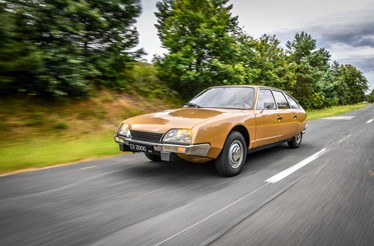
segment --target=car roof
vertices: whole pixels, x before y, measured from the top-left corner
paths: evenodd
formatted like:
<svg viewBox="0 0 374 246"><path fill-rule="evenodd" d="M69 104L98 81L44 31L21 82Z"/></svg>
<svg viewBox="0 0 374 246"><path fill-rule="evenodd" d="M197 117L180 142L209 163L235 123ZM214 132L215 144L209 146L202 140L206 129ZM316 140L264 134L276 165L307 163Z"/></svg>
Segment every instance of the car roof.
<svg viewBox="0 0 374 246"><path fill-rule="evenodd" d="M220 86L214 86L209 88L213 88L228 87L248 87L255 88L268 89L279 90L283 91L283 90L278 88L266 86L260 85L224 85Z"/></svg>

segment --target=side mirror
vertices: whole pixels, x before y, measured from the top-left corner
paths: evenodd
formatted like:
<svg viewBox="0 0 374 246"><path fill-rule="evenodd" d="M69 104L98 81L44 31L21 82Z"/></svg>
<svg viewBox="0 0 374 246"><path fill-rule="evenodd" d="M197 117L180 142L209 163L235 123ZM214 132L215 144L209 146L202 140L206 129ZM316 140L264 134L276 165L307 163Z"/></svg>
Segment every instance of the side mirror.
<svg viewBox="0 0 374 246"><path fill-rule="evenodd" d="M267 103L264 103L264 107L261 111L260 113L264 113L263 112L266 108L267 110L271 108L271 104Z"/></svg>

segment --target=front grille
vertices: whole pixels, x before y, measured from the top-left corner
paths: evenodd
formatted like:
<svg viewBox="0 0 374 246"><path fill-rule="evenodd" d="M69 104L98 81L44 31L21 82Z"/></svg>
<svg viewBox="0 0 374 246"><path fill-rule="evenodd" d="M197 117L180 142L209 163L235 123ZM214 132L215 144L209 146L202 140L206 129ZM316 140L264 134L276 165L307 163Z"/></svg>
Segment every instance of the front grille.
<svg viewBox="0 0 374 246"><path fill-rule="evenodd" d="M138 131L131 130L130 132L131 132L132 139L135 140L147 142L158 143L160 142L163 135L164 134L158 133L154 133Z"/></svg>

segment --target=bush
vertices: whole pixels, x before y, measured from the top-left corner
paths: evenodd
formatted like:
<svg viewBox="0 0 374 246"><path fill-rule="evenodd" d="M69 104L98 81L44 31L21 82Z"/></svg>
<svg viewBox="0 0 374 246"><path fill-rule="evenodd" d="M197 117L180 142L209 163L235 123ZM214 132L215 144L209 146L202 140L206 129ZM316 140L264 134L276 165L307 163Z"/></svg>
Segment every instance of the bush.
<svg viewBox="0 0 374 246"><path fill-rule="evenodd" d="M57 130L65 130L69 128L69 125L65 122L57 122L54 126L53 128Z"/></svg>
<svg viewBox="0 0 374 246"><path fill-rule="evenodd" d="M44 124L45 122L44 115L41 113L35 113L31 115L29 120L27 121L26 125L29 126L39 126Z"/></svg>

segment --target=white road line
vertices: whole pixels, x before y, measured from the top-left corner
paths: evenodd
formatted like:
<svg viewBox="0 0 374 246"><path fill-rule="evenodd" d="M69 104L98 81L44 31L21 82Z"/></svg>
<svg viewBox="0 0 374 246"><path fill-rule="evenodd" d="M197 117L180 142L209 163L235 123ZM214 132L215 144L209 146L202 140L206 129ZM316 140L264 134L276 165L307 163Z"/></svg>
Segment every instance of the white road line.
<svg viewBox="0 0 374 246"><path fill-rule="evenodd" d="M340 143L344 141L352 135L350 134L346 136L339 140L338 143Z"/></svg>
<svg viewBox="0 0 374 246"><path fill-rule="evenodd" d="M85 170L97 167L98 166L87 166L89 167L80 168L80 170Z"/></svg>
<svg viewBox="0 0 374 246"><path fill-rule="evenodd" d="M203 219L188 227L179 232L160 242L154 245L154 246L158 246L170 240L187 231L193 228L207 220L225 210L251 195L268 185L268 184L269 183L265 184L255 190L240 198L233 202L221 209L217 211Z"/></svg>
<svg viewBox="0 0 374 246"><path fill-rule="evenodd" d="M323 118L321 119L328 120L350 120L354 118L356 116L332 116L334 117L329 117Z"/></svg>
<svg viewBox="0 0 374 246"><path fill-rule="evenodd" d="M369 123L368 124L372 122L373 122L374 119L371 119L369 120L365 123Z"/></svg>
<svg viewBox="0 0 374 246"><path fill-rule="evenodd" d="M264 182L271 183L275 183L283 179L301 168L305 166L322 155L326 152L326 149L324 148L311 156L288 168L277 174L271 177Z"/></svg>

